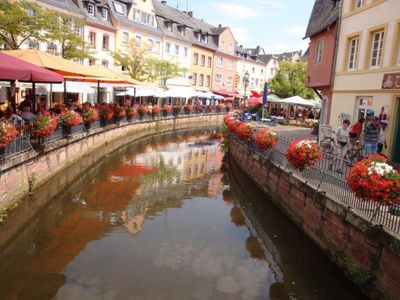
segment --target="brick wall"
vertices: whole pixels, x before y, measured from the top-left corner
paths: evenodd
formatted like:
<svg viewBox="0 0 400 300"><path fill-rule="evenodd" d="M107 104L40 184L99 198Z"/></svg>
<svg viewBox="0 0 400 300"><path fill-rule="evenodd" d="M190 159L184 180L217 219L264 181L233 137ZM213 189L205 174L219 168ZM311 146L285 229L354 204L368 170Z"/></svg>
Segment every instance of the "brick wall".
<svg viewBox="0 0 400 300"><path fill-rule="evenodd" d="M366 219L362 218L355 212L341 204L318 193L304 182L281 169L247 148L248 147L231 140L229 156L232 172L244 172L261 190L267 194L269 199L290 219L340 268L359 286L361 290L373 299L380 299L394 300L400 298L400 237L377 226L371 227ZM247 184L242 180L240 184Z"/></svg>

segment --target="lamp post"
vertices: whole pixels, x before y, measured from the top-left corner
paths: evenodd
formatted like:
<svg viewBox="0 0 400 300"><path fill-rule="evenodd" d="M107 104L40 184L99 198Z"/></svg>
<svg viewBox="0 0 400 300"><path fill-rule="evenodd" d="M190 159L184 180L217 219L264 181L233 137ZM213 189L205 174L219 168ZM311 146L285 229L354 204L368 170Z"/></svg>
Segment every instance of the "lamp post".
<svg viewBox="0 0 400 300"><path fill-rule="evenodd" d="M248 71L246 71L243 77L244 93L244 98L246 102L246 96L248 95L246 95L248 84L249 86L249 76L250 76Z"/></svg>

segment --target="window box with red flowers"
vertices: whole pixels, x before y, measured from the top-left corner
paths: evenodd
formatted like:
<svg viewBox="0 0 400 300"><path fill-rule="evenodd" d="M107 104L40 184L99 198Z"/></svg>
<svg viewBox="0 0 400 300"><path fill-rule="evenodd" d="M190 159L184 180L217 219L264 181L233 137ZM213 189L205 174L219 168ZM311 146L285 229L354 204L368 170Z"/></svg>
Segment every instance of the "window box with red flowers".
<svg viewBox="0 0 400 300"><path fill-rule="evenodd" d="M254 130L253 126L249 123L241 123L235 128L235 132L237 136L240 140L247 141L251 141L251 140L253 136Z"/></svg>
<svg viewBox="0 0 400 300"><path fill-rule="evenodd" d="M19 133L18 131L14 125L7 121L0 121L0 152L4 152L5 148L6 147L13 141L15 140Z"/></svg>
<svg viewBox="0 0 400 300"><path fill-rule="evenodd" d="M60 119L62 123L63 129L63 134L67 135L71 135L73 132L73 128L79 125L83 122L82 118L79 113L69 110L67 110L60 114Z"/></svg>
<svg viewBox="0 0 400 300"><path fill-rule="evenodd" d="M91 128L91 124L97 121L99 117L99 114L97 110L89 107L82 113L82 117L84 125L85 125L86 129L90 129Z"/></svg>
<svg viewBox="0 0 400 300"><path fill-rule="evenodd" d="M188 104L187 106L186 104L185 110L186 114L191 114L193 110L193 105L192 104Z"/></svg>
<svg viewBox="0 0 400 300"><path fill-rule="evenodd" d="M356 163L350 170L347 179L349 186L358 198L368 201L374 201L379 202L385 205L400 204L400 173L388 164L388 160L384 157L380 155L371 155Z"/></svg>
<svg viewBox="0 0 400 300"><path fill-rule="evenodd" d="M126 110L127 120L130 121L137 115L137 110L133 107L128 107Z"/></svg>
<svg viewBox="0 0 400 300"><path fill-rule="evenodd" d="M114 107L114 116L117 122L118 121L122 121L126 116L126 112L125 108L118 105Z"/></svg>
<svg viewBox="0 0 400 300"><path fill-rule="evenodd" d="M50 137L58 126L58 118L47 113L48 114L45 114L40 116L33 122L31 130L31 136L34 138L45 138Z"/></svg>
<svg viewBox="0 0 400 300"><path fill-rule="evenodd" d="M171 105L164 105L162 108L164 118L165 117L166 117L171 113L173 109Z"/></svg>
<svg viewBox="0 0 400 300"><path fill-rule="evenodd" d="M154 117L159 116L159 115L161 111L161 109L159 105L155 105L154 107L153 105L152 112L152 116Z"/></svg>
<svg viewBox="0 0 400 300"><path fill-rule="evenodd" d="M109 125L111 125L113 122L114 111L113 110L108 104L101 104L99 108L99 110L100 122L102 127Z"/></svg>
<svg viewBox="0 0 400 300"><path fill-rule="evenodd" d="M315 163L322 159L322 152L319 148L317 142L314 140L306 139L301 140L297 140L290 143L286 156L290 164L296 169L302 171L309 167L315 166Z"/></svg>
<svg viewBox="0 0 400 300"><path fill-rule="evenodd" d="M271 149L276 146L276 145L278 141L278 136L276 132L272 130L264 128L257 131L255 142L257 148L261 150L266 150Z"/></svg>

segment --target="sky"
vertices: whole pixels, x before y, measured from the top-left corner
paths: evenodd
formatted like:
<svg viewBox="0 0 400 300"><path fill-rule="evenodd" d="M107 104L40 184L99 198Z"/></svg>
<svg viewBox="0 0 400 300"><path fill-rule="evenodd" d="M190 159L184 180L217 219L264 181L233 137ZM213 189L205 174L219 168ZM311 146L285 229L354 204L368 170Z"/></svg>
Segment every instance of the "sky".
<svg viewBox="0 0 400 300"><path fill-rule="evenodd" d="M263 47L267 53L279 53L287 51L301 50L305 51L308 46L308 41L303 39L314 2L314 0L169 0L166 2L171 6L176 7L179 1L179 10L186 10L187 1L189 10L194 12L196 18L203 19L207 22L216 26L220 24L231 27L234 35L239 45L249 48L259 45Z"/></svg>

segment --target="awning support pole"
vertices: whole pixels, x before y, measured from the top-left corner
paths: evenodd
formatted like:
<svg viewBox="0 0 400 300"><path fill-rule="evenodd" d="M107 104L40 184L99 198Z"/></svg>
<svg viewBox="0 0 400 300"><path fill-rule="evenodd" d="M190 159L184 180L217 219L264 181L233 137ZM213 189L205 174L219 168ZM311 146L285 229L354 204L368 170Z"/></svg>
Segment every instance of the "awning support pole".
<svg viewBox="0 0 400 300"><path fill-rule="evenodd" d="M35 113L36 113L36 85L34 81L32 84L32 112Z"/></svg>
<svg viewBox="0 0 400 300"><path fill-rule="evenodd" d="M98 79L97 84L97 103L100 104L100 82Z"/></svg>

